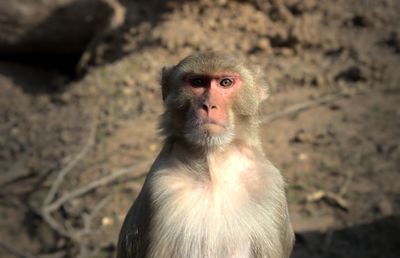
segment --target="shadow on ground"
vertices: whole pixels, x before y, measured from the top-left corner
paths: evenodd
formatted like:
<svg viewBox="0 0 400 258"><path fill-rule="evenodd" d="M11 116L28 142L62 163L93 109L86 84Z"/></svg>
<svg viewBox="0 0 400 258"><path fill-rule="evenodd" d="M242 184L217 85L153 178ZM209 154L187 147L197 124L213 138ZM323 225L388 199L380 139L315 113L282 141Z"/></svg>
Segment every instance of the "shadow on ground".
<svg viewBox="0 0 400 258"><path fill-rule="evenodd" d="M390 216L382 219L376 220L368 224L363 224L338 230L330 231L326 233L314 232L303 232L296 235L296 244L291 258L381 258L396 258L400 257L400 216Z"/></svg>

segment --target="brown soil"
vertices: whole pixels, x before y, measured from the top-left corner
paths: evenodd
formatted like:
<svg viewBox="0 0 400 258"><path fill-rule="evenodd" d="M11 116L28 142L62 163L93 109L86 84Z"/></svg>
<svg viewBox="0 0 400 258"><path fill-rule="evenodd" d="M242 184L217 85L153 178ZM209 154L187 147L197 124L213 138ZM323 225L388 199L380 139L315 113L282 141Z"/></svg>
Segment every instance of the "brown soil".
<svg viewBox="0 0 400 258"><path fill-rule="evenodd" d="M235 52L261 67L271 88L271 95L260 113L266 119L281 113L276 119L266 121L260 130L267 155L281 170L286 179L291 216L298 239L292 257L361 257L400 257L400 74L397 69L400 65L400 2L394 0L276 1L201 1L184 2L133 1L125 3L128 13L126 23L117 34L98 44L92 52L91 63L96 64L81 80L72 81L57 70L18 64L11 61L0 61L0 223L0 257L113 257L118 232L126 212L139 190L147 169L160 147L161 138L157 134L157 120L162 108L158 79L161 67L175 62L193 51L213 49ZM57 224L43 218L41 214L48 205L44 201L60 172L68 170L51 202L81 187L88 187L99 178L116 175L128 166L131 172L69 199L52 210L50 214ZM294 110L282 114L289 107Z"/></svg>

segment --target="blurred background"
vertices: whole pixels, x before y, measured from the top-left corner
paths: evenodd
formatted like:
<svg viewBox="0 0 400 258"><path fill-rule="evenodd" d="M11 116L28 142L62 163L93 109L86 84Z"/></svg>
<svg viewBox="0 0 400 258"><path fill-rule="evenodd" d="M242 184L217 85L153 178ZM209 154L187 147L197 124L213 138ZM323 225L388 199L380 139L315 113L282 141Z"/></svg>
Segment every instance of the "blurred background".
<svg viewBox="0 0 400 258"><path fill-rule="evenodd" d="M0 0L0 257L44 258L69 257L114 257L118 233L125 215L140 189L148 168L163 143L157 132L157 120L162 111L159 76L162 66L174 64L193 51L214 49L228 51L260 66L272 93L260 112L262 122L261 133L266 155L282 172L286 179L289 204L297 241L292 258L334 257L371 258L400 258L400 1L394 0L303 0L236 0L165 1L145 0Z"/></svg>

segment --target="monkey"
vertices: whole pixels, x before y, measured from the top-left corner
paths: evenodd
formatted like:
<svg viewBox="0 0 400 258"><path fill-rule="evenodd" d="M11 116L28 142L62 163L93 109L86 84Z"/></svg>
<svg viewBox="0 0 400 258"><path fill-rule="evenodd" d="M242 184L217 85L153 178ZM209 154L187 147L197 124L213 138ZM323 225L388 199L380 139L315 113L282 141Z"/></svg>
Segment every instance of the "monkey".
<svg viewBox="0 0 400 258"><path fill-rule="evenodd" d="M163 147L149 171L139 195L127 214L121 229L117 246L117 258L145 257L158 258L208 258L235 257L248 258L253 257L288 258L292 250L294 239L294 234L290 222L283 178L279 170L268 161L263 151L258 131L259 125L259 105L268 95L267 86L262 82L261 73L234 55L213 51L194 53L185 58L176 65L163 68L161 74L161 91L165 110L160 119L160 130L165 139Z"/></svg>

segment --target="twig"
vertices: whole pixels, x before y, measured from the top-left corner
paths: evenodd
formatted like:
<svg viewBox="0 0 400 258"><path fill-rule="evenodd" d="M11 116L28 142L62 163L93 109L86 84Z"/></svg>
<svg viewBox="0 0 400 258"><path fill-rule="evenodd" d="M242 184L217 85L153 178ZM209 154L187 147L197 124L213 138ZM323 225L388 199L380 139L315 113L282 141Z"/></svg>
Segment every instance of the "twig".
<svg viewBox="0 0 400 258"><path fill-rule="evenodd" d="M86 144L73 160L68 163L66 167L65 167L59 172L57 177L53 184L52 185L43 203L43 206L45 206L52 202L56 193L58 190L64 178L76 165L87 153L92 146L95 142L95 138L97 126L97 112L95 112L94 117L94 119L91 125L90 133L88 138L88 142Z"/></svg>
<svg viewBox="0 0 400 258"><path fill-rule="evenodd" d="M0 186L3 185L7 184L16 180L23 177L29 176L30 172L27 168L22 165L22 162L18 162L8 171L1 174L0 175Z"/></svg>
<svg viewBox="0 0 400 258"><path fill-rule="evenodd" d="M15 256L22 258L36 258L36 256L32 254L27 252L23 252L20 250L18 250L11 245L0 240L0 247L4 249Z"/></svg>
<svg viewBox="0 0 400 258"><path fill-rule="evenodd" d="M59 208L63 204L68 201L82 195L99 187L107 184L117 179L122 176L127 174L140 167L148 166L149 161L143 161L143 162L131 166L126 168L123 168L114 172L107 176L98 179L84 186L75 189L69 192L64 193L62 196L52 203L44 207L43 206L44 210L50 212L55 210ZM139 177L145 174L144 173L137 175Z"/></svg>
<svg viewBox="0 0 400 258"><path fill-rule="evenodd" d="M16 196L13 194L9 192L5 192L0 190L0 197L1 201L13 206L21 211L26 208L25 203L24 205L23 200L21 200Z"/></svg>
<svg viewBox="0 0 400 258"><path fill-rule="evenodd" d="M261 117L260 122L263 123L268 123L285 116L302 111L312 108L312 107L332 102L342 98L352 96L361 93L361 91L342 91L340 92L326 95L321 97L317 99L310 100L292 105L287 107L280 111L274 112Z"/></svg>
<svg viewBox="0 0 400 258"><path fill-rule="evenodd" d="M331 192L320 190L319 190L306 196L306 201L309 202L314 202L322 200L324 200L329 204L334 205L346 211L350 208L347 201L339 195Z"/></svg>
<svg viewBox="0 0 400 258"><path fill-rule="evenodd" d="M79 236L83 234L78 231L73 231L70 229L66 228L59 223L51 216L51 212L59 208L63 204L67 201L77 197L86 193L96 188L109 183L124 175L129 173L133 170L145 165L148 166L149 161L144 161L144 162L130 166L131 167L124 168L112 173L108 176L106 176L94 181L87 185L76 189L66 193L49 205L43 206L39 214L40 214L42 218L54 231L63 236L75 240L79 240ZM101 209L104 204L95 207L95 211ZM105 202L107 200L102 200ZM142 174L137 175L141 176Z"/></svg>
<svg viewBox="0 0 400 258"><path fill-rule="evenodd" d="M60 235L69 238L74 238L73 234L70 233L50 215L50 211L43 209L40 213L42 219L56 232Z"/></svg>
<svg viewBox="0 0 400 258"><path fill-rule="evenodd" d="M75 237L79 238L84 235L87 235L91 233L96 233L96 231L91 231L91 222L94 217L98 213L104 208L104 207L111 199L112 194L110 194L102 199L92 210L93 211L88 214L84 214L83 217L83 225L84 223L83 229L75 233ZM87 245L85 245L84 241L80 241L79 244L79 254L75 257L80 258L91 256L87 254L88 250L88 249Z"/></svg>
<svg viewBox="0 0 400 258"><path fill-rule="evenodd" d="M84 223L84 225L83 234L87 234L90 232L91 226L91 222L95 215L102 210L107 203L111 200L111 195L109 195L104 198L93 208L92 212L83 217Z"/></svg>
<svg viewBox="0 0 400 258"><path fill-rule="evenodd" d="M341 196L344 196L348 189L348 187L350 184L353 178L354 173L351 169L347 174L347 176L343 184L338 193L340 197Z"/></svg>
<svg viewBox="0 0 400 258"><path fill-rule="evenodd" d="M61 235L68 238L74 238L74 234L72 233L51 216L51 210L47 209L48 205L52 202L56 194L59 189L62 182L65 177L88 152L92 146L95 142L95 138L97 126L97 113L95 111L93 121L91 125L88 141L79 153L75 157L74 159L67 164L67 166L62 169L58 174L56 179L53 183L48 193L43 202L41 209L39 213L44 221L56 232Z"/></svg>

